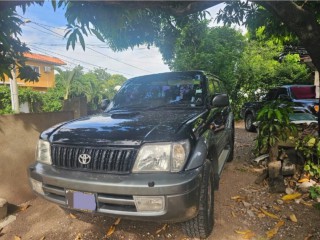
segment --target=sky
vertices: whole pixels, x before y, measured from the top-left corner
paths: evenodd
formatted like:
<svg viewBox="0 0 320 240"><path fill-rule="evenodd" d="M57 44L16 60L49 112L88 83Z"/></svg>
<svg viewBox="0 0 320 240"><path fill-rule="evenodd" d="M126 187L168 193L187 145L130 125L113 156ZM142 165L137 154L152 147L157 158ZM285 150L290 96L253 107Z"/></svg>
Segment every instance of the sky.
<svg viewBox="0 0 320 240"><path fill-rule="evenodd" d="M74 51L71 46L67 51L66 46L67 40L63 38L67 22L64 16L64 10L60 8L54 11L50 2L45 2L44 6L35 5L28 7L25 13L18 9L18 15L27 23L21 24L22 33L20 40L26 43L33 53L37 53L55 57L60 59L68 64L62 68L71 69L78 65L84 66L84 71L92 70L96 68L104 68L109 74L119 74L123 75L127 78L154 73L170 71L167 65L163 63L161 54L157 48L153 46L149 49L145 46L136 47L123 52L114 52L104 43L99 40L94 36L85 37L86 49L84 52L79 42ZM216 14L224 5L220 4L207 10L211 13L211 18L215 18ZM217 25L213 20L211 26Z"/></svg>

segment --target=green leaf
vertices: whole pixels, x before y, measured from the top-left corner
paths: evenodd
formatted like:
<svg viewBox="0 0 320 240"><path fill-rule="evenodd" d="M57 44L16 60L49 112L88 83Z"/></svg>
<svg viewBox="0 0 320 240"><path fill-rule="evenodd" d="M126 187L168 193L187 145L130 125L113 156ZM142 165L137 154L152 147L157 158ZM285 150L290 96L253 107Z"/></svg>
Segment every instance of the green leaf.
<svg viewBox="0 0 320 240"><path fill-rule="evenodd" d="M67 42L66 49L69 50L69 47L71 43L72 39L71 37L72 33L71 34L68 38Z"/></svg>
<svg viewBox="0 0 320 240"><path fill-rule="evenodd" d="M54 10L55 12L56 8L56 0L52 0L51 3Z"/></svg>
<svg viewBox="0 0 320 240"><path fill-rule="evenodd" d="M282 117L283 117L281 113L278 109L275 109L274 111L278 120L281 122L282 121Z"/></svg>
<svg viewBox="0 0 320 240"><path fill-rule="evenodd" d="M64 38L68 38L66 37L74 30L70 29L65 33Z"/></svg>
<svg viewBox="0 0 320 240"><path fill-rule="evenodd" d="M271 120L273 119L273 110L269 109L268 112L268 119Z"/></svg>
<svg viewBox="0 0 320 240"><path fill-rule="evenodd" d="M304 168L305 171L310 171L311 170L310 165L305 165Z"/></svg>
<svg viewBox="0 0 320 240"><path fill-rule="evenodd" d="M85 42L83 37L80 31L77 31L77 34L79 38L80 43L84 51L85 51Z"/></svg>
<svg viewBox="0 0 320 240"><path fill-rule="evenodd" d="M100 41L104 42L104 39L102 35L96 30L95 29L91 29L91 30Z"/></svg>

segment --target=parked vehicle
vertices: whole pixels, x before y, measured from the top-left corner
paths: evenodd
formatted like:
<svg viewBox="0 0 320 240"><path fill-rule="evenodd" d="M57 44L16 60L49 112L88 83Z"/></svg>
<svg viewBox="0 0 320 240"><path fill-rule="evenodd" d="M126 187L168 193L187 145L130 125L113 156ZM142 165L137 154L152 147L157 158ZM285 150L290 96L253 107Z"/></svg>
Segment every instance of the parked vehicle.
<svg viewBox="0 0 320 240"><path fill-rule="evenodd" d="M36 156L36 162L29 167L29 177L33 191L40 196L65 208L88 212L101 213L116 217L167 222L182 222L183 229L190 237L207 238L213 229L214 190L218 189L220 175L226 162L232 160L234 143L234 121L227 94L218 78L200 71L162 73L133 78L125 83L102 114L85 117L55 126L41 133Z"/></svg>
<svg viewBox="0 0 320 240"><path fill-rule="evenodd" d="M281 100L288 101L293 103L293 112L309 113L317 116L319 108L319 99L316 98L316 90L314 85L286 85L271 89L270 89L263 100L259 102L248 102L243 105L241 110L240 115L245 121L245 129L250 132L254 132L256 129L254 123L256 119L258 111L263 107L265 103L271 101L279 99Z"/></svg>

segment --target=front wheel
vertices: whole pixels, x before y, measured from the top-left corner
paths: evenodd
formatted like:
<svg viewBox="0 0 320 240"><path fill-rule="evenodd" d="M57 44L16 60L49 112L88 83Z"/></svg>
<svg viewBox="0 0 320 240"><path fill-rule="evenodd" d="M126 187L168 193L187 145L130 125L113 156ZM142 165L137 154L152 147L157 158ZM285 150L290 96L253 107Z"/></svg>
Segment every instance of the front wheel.
<svg viewBox="0 0 320 240"><path fill-rule="evenodd" d="M198 215L194 218L186 222L182 222L182 229L187 236L194 238L207 238L212 231L214 223L214 186L212 166L210 162L207 160L204 167L204 171L201 185L199 203L199 210Z"/></svg>
<svg viewBox="0 0 320 240"><path fill-rule="evenodd" d="M250 113L246 115L245 118L245 129L250 132L254 132L256 131L256 127L253 125L254 119L253 114Z"/></svg>

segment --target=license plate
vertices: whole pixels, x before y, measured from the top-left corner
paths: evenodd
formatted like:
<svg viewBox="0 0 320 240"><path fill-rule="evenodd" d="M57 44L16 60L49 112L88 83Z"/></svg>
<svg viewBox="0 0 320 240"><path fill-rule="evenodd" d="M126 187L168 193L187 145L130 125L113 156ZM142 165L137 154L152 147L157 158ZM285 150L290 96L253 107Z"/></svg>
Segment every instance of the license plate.
<svg viewBox="0 0 320 240"><path fill-rule="evenodd" d="M96 202L95 195L91 193L87 193L69 190L66 191L67 203L68 207L80 210L87 211L92 211L96 210Z"/></svg>

